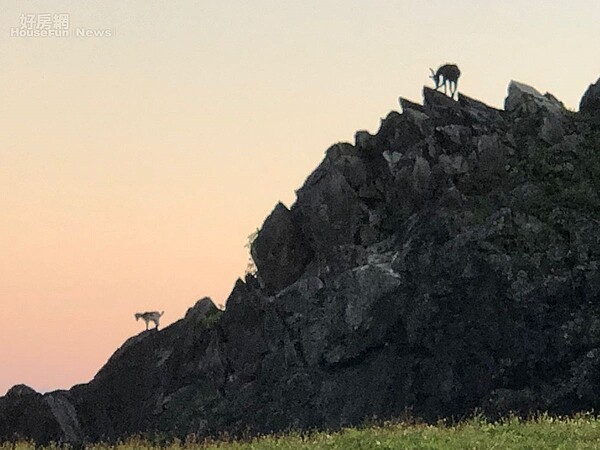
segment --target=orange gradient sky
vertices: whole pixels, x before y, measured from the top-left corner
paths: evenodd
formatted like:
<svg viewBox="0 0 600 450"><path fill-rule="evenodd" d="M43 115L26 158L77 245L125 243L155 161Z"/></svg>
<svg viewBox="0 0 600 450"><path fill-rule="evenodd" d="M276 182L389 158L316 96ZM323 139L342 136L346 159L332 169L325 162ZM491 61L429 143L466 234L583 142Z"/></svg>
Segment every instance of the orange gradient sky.
<svg viewBox="0 0 600 450"><path fill-rule="evenodd" d="M132 317L136 311L164 309L163 326L181 318L188 307L205 294L223 304L237 277L243 275L249 255L243 244L279 200L291 206L304 179L320 161L326 148L338 141L352 141L357 128L376 132L381 117L398 107L398 95L419 101L431 67L454 61L462 68L459 90L500 108L511 78L551 92L575 110L586 87L600 76L600 3L595 0L527 1L279 0L177 1L1 1L0 15L0 395L17 382L45 391L89 381L116 348L144 327ZM19 27L21 14L69 13L70 28L112 29L111 37L25 38L10 36L10 28Z"/></svg>

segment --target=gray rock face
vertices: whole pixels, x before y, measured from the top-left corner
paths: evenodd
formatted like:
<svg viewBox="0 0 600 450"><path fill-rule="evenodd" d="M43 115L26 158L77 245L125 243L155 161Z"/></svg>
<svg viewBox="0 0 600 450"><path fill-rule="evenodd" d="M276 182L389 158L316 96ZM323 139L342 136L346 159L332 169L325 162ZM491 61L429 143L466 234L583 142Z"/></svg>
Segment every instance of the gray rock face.
<svg viewBox="0 0 600 450"><path fill-rule="evenodd" d="M509 82L508 96L505 101L505 111L527 114L533 114L542 111L552 114L562 114L564 111L564 106L556 98L549 94L543 95L534 88L525 84L514 81Z"/></svg>
<svg viewBox="0 0 600 450"><path fill-rule="evenodd" d="M459 93L458 100L463 109L464 113L475 123L481 123L492 126L501 126L504 121L500 112L479 101L466 96L466 95Z"/></svg>
<svg viewBox="0 0 600 450"><path fill-rule="evenodd" d="M580 102L580 112L587 113L595 115L600 115L600 78L595 84L591 84L585 93Z"/></svg>
<svg viewBox="0 0 600 450"><path fill-rule="evenodd" d="M266 220L251 249L259 272L236 282L223 313L207 297L199 301L179 321L160 331L146 331L125 341L90 383L43 395L20 385L0 400L0 440L24 435L43 443L51 440L75 442L117 439L135 433L166 433L177 436L252 433L354 425L374 416L385 419L401 416L407 409L427 420L467 415L477 408L493 417L510 411L524 414L539 410L563 414L600 407L600 201L597 194L600 179L599 132L594 115L570 113L552 96L513 81L503 112L460 94L457 102L426 87L423 106L402 100L403 113L388 113L376 134L357 132L356 145L339 142L326 151L325 158L297 192L297 200L289 210L280 203Z"/></svg>
<svg viewBox="0 0 600 450"><path fill-rule="evenodd" d="M307 180L302 188L297 191L297 201L292 210L294 215L313 252L327 252L327 249L341 245L357 243L360 225L368 220L368 211L356 190L366 179L360 158L354 155L335 151L331 153Z"/></svg>
<svg viewBox="0 0 600 450"><path fill-rule="evenodd" d="M64 441L75 443L83 442L84 437L78 420L77 413L70 399L68 393L55 392L44 396L44 399L50 408L54 417L57 421L60 427Z"/></svg>

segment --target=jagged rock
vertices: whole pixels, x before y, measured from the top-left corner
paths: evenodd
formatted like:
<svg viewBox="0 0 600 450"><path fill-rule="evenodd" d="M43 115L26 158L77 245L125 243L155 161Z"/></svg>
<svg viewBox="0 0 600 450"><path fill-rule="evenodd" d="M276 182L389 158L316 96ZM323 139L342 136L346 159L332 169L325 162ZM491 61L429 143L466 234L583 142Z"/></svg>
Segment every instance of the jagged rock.
<svg viewBox="0 0 600 450"><path fill-rule="evenodd" d="M13 399L25 398L30 397L35 397L39 394L34 389L24 384L19 384L21 385L16 385L9 389L6 395L6 398Z"/></svg>
<svg viewBox="0 0 600 450"><path fill-rule="evenodd" d="M543 95L534 88L525 84L517 82L513 80L509 83L508 95L505 101L505 110L510 112L526 114L534 114L539 112L543 112L553 114L563 114L565 111L564 106L554 97L548 94Z"/></svg>
<svg viewBox="0 0 600 450"><path fill-rule="evenodd" d="M260 277L269 291L274 292L287 286L299 277L312 255L311 251L304 239L301 231L294 219L294 215L281 203L279 203L265 221L260 231L251 246L252 257L260 274Z"/></svg>
<svg viewBox="0 0 600 450"><path fill-rule="evenodd" d="M200 321L204 320L208 317L220 311L209 297L204 297L196 302L194 306L188 309L185 315L185 319L196 321Z"/></svg>
<svg viewBox="0 0 600 450"><path fill-rule="evenodd" d="M540 410L563 415L600 408L600 201L597 196L600 161L597 150L600 134L595 116L566 112L557 99L518 83L512 83L504 112L459 94L458 102L425 87L423 108L402 99L403 114L392 112L382 121L378 134L357 133L355 146L341 142L331 147L319 167L307 178L290 210L279 203L266 221L251 250L259 271L235 283L224 312L217 311L209 298L202 299L180 320L162 330L143 332L124 342L90 383L41 396L25 386L16 387L0 400L0 439L11 439L16 433L43 442L58 440L76 442L114 440L133 434L158 432L176 436L243 435L286 430L354 425L372 417L396 419L407 410L427 420L466 416L477 408L494 417L509 412L527 414Z"/></svg>
<svg viewBox="0 0 600 450"><path fill-rule="evenodd" d="M297 191L297 200L292 211L309 243L310 247L315 254L327 253L330 248L339 245L355 243L356 238L360 225L367 220L368 214L366 207L343 175L334 167L327 161L308 178L303 187Z"/></svg>
<svg viewBox="0 0 600 450"><path fill-rule="evenodd" d="M464 153L469 149L473 132L470 127L453 124L452 125L442 126L438 126L435 130L437 139L441 146L446 152L451 153L460 152Z"/></svg>
<svg viewBox="0 0 600 450"><path fill-rule="evenodd" d="M375 157L380 157L384 151L404 153L408 151L422 140L424 136L421 125L412 120L412 116L391 112L382 122L376 137L374 153L368 156Z"/></svg>
<svg viewBox="0 0 600 450"><path fill-rule="evenodd" d="M359 149L369 149L374 143L374 136L369 133L368 131L364 130L360 130L355 133L355 147Z"/></svg>
<svg viewBox="0 0 600 450"><path fill-rule="evenodd" d="M420 113L425 113L425 108L421 105L406 99L402 97L399 97L399 103L402 109L403 113L404 114L408 112L409 111L414 111Z"/></svg>
<svg viewBox="0 0 600 450"><path fill-rule="evenodd" d="M598 115L600 114L600 78L595 84L591 84L586 91L580 102L579 108L580 112Z"/></svg>
<svg viewBox="0 0 600 450"><path fill-rule="evenodd" d="M407 109L403 114L407 119L415 125L423 136L430 134L432 126L430 118L423 112L418 111L414 109Z"/></svg>
<svg viewBox="0 0 600 450"><path fill-rule="evenodd" d="M447 108L455 108L457 105L456 101L445 94L439 91L426 87L425 86L423 92L425 112L426 112L430 109L435 109L436 107Z"/></svg>
<svg viewBox="0 0 600 450"><path fill-rule="evenodd" d="M332 166L339 171L353 189L358 190L367 183L367 170L363 160L360 154L360 149L348 143L338 143L329 148L326 153L326 159L331 162Z"/></svg>
<svg viewBox="0 0 600 450"><path fill-rule="evenodd" d="M431 119L434 126L441 126L460 125L469 126L473 124L473 113L471 109L466 108L457 101L438 91L425 87L423 88L424 108L425 112Z"/></svg>
<svg viewBox="0 0 600 450"><path fill-rule="evenodd" d="M491 107L482 102L471 98L459 92L458 97L459 103L465 111L466 116L470 118L473 122L481 125L494 126L502 126L503 122L501 111Z"/></svg>

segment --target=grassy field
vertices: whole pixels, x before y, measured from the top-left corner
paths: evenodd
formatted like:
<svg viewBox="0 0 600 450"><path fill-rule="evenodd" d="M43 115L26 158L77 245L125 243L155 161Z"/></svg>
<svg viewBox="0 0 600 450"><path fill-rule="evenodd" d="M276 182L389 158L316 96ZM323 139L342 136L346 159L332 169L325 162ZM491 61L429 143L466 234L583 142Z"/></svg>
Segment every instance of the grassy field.
<svg viewBox="0 0 600 450"><path fill-rule="evenodd" d="M177 441L163 446L154 445L142 439L134 438L117 445L98 444L86 447L91 450L106 450L110 449L129 450L160 448L169 450L186 449L226 450L273 449L283 450L310 449L352 450L371 449L547 449L600 449L600 419L585 415L571 418L556 418L545 416L525 421L513 418L494 423L475 418L457 425L449 426L442 423L437 425L409 424L392 423L377 427L351 428L335 433L320 432L307 435L291 434L280 436L266 436L243 442L198 442L191 439L184 442ZM36 447L32 443L23 442L15 444L0 444L0 450L32 450ZM47 449L60 447L50 445Z"/></svg>

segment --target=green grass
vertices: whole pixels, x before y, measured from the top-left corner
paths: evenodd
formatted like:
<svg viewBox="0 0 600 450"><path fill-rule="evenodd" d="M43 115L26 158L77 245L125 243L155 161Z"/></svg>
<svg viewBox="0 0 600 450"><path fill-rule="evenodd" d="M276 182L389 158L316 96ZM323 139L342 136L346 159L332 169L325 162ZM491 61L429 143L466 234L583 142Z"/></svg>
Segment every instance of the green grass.
<svg viewBox="0 0 600 450"><path fill-rule="evenodd" d="M360 428L350 428L337 432L320 432L304 435L296 433L279 436L263 436L247 441L236 441L230 442L226 440L210 442L189 439L184 442L176 441L160 447L140 438L132 438L120 444L114 445L98 444L85 447L90 450L137 450L159 448L170 450L186 449L227 450L243 450L258 449L262 450L321 449L339 450L384 449L571 449L600 449L600 419L589 415L581 415L570 418L556 418L546 415L525 421L514 417L493 423L477 418L452 426L441 423L437 425L390 423L379 426ZM32 443L22 442L15 444L0 444L0 450L32 450L36 447ZM55 445L46 449L58 449Z"/></svg>

